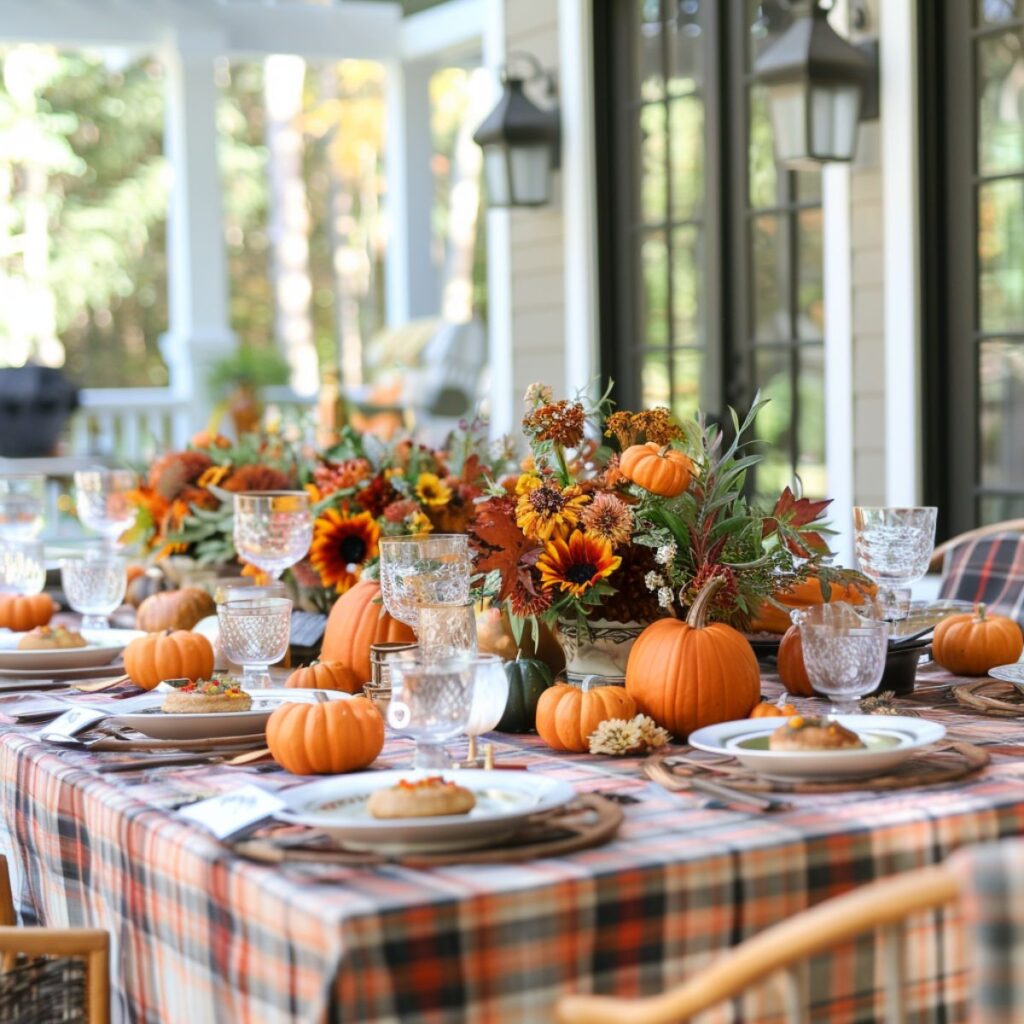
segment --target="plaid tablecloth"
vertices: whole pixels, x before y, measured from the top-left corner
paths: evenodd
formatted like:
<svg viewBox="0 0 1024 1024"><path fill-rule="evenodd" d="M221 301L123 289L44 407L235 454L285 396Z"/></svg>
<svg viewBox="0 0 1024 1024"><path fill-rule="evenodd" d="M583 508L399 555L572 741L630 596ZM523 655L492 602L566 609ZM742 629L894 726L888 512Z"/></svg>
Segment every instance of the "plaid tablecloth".
<svg viewBox="0 0 1024 1024"><path fill-rule="evenodd" d="M500 737L498 757L529 761L530 769L566 778L582 790L603 790L632 798L620 836L608 846L559 859L511 866L461 866L433 869L270 868L243 861L200 830L149 803L191 787L216 788L259 780L270 786L288 778L222 769L187 770L141 786L90 772L90 755L49 749L12 729L0 737L0 814L10 833L26 902L47 925L100 925L113 934L115 982L125 1019L141 1022L200 1022L545 1021L560 993L575 990L636 994L656 992L706 964L717 952L814 903L881 876L940 861L960 845L1024 832L1024 736L1021 723L963 714L947 696L948 676L919 676L919 692L906 706L944 722L954 735L992 747L994 765L967 784L879 795L798 796L792 812L770 816L739 812L663 791L642 778L637 761L554 754L533 738ZM954 1022L963 1018L967 984L956 934L932 914L910 929L909 1020ZM821 960L811 973L811 1016L831 1024L877 1020L875 945L870 939ZM765 1003L723 1008L718 1020L768 1020ZM396 760L406 749L391 745L384 756Z"/></svg>

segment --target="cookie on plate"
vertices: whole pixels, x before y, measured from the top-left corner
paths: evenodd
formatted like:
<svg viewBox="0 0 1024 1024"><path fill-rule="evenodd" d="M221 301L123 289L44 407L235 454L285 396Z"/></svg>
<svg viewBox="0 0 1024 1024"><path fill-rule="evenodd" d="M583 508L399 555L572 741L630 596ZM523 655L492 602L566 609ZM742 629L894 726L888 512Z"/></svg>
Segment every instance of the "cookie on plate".
<svg viewBox="0 0 1024 1024"><path fill-rule="evenodd" d="M857 734L834 721L823 717L795 715L790 717L786 722L771 734L769 744L771 750L792 751L817 751L863 749L865 745Z"/></svg>
<svg viewBox="0 0 1024 1024"><path fill-rule="evenodd" d="M182 681L181 685L176 685L177 681L170 681L175 688L164 700L160 710L165 713L182 714L208 714L241 712L251 710L252 700L249 694L242 690L237 680L230 677L222 677L209 680Z"/></svg>
<svg viewBox="0 0 1024 1024"><path fill-rule="evenodd" d="M429 817L468 814L477 803L472 792L454 782L447 781L440 776L432 776L414 781L402 780L392 787L375 791L367 800L367 808L373 817L384 819Z"/></svg>
<svg viewBox="0 0 1024 1024"><path fill-rule="evenodd" d="M69 630L63 626L40 626L26 633L19 639L18 650L57 650L87 647L87 642L80 632Z"/></svg>

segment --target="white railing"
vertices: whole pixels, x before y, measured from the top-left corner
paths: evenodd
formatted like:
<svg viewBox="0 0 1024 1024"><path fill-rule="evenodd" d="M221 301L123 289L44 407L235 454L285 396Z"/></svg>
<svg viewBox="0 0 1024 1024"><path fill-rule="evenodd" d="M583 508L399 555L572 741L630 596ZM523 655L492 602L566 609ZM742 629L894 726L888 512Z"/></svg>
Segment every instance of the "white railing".
<svg viewBox="0 0 1024 1024"><path fill-rule="evenodd" d="M69 427L69 455L96 456L124 463L144 462L152 459L156 453L184 445L188 438L188 405L166 388L108 389L86 389L80 392L80 408L75 414Z"/></svg>

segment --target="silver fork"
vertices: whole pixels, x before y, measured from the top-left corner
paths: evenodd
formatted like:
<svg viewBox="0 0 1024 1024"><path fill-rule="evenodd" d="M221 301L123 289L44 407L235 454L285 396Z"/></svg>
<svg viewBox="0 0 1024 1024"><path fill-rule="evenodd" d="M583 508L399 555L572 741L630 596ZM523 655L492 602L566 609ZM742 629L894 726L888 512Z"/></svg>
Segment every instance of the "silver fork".
<svg viewBox="0 0 1024 1024"><path fill-rule="evenodd" d="M792 809L791 803L776 798L742 791L715 781L703 779L693 775L688 775L682 778L671 771L659 760L647 760L642 767L647 777L670 792L684 792L690 790L696 790L715 797L728 803L749 806L765 812L780 812Z"/></svg>

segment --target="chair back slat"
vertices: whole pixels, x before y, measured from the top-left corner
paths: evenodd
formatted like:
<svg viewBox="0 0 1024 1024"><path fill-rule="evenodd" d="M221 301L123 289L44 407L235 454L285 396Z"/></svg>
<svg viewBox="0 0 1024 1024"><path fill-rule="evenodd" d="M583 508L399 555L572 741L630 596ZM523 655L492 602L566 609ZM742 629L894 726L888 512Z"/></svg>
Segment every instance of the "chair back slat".
<svg viewBox="0 0 1024 1024"><path fill-rule="evenodd" d="M802 961L786 968L777 975L781 986L785 1013L786 1024L809 1024L810 1018L807 1008L808 1002L808 961Z"/></svg>
<svg viewBox="0 0 1024 1024"><path fill-rule="evenodd" d="M906 1015L904 1005L904 986L907 975L906 940L906 931L905 920L880 928L882 966L884 974L885 1020L886 1024L906 1024Z"/></svg>

